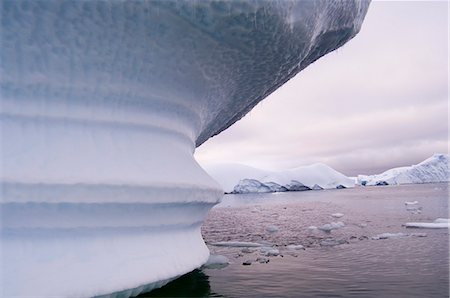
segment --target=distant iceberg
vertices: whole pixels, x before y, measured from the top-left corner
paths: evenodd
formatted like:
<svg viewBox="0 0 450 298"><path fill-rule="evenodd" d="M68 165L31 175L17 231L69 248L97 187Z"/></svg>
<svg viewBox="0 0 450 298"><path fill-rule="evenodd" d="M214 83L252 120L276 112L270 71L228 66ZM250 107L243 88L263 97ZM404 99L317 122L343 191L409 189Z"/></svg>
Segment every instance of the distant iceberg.
<svg viewBox="0 0 450 298"><path fill-rule="evenodd" d="M258 103L314 61L343 45L358 33L369 5L369 1L190 1L182 0L150 1L1 0L0 99L0 122L2 137L0 152L1 272L0 287L4 297L87 297L105 295L128 297L156 288L207 263L210 253L201 236L201 226L209 210L222 199L223 190L197 163L193 156L196 147L242 118Z"/></svg>
<svg viewBox="0 0 450 298"><path fill-rule="evenodd" d="M263 183L257 180L253 179L243 179L234 187L232 193L242 193L240 194L247 193L266 193L273 192L271 188Z"/></svg>
<svg viewBox="0 0 450 298"><path fill-rule="evenodd" d="M355 183L354 179L349 178L328 166L323 164L318 163L312 165L299 167L283 171L268 171L239 164L227 164L205 165L204 167L209 174L222 186L226 193L278 192L291 191L316 190L340 188L349 188L354 187Z"/></svg>
<svg viewBox="0 0 450 298"><path fill-rule="evenodd" d="M433 156L416 165L391 169L379 175L359 175L356 182L361 185L371 186L409 184L426 183L449 182L449 158L448 154L434 154Z"/></svg>

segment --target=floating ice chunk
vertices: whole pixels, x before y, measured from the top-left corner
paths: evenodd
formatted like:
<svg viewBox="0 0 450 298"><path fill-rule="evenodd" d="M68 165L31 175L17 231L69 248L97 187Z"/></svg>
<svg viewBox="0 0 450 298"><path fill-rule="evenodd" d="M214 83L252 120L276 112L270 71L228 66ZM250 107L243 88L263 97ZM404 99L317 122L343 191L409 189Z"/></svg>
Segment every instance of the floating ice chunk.
<svg viewBox="0 0 450 298"><path fill-rule="evenodd" d="M340 245L348 242L345 241L347 240L341 239L326 239L320 242L321 247L322 246L333 246Z"/></svg>
<svg viewBox="0 0 450 298"><path fill-rule="evenodd" d="M261 247L260 250L260 252L266 256L278 256L280 254L279 250L271 247Z"/></svg>
<svg viewBox="0 0 450 298"><path fill-rule="evenodd" d="M405 201L405 205L409 206L410 205L416 205L420 202L416 201Z"/></svg>
<svg viewBox="0 0 450 298"><path fill-rule="evenodd" d="M243 262L242 265L247 266L252 264L252 261L251 260L247 260Z"/></svg>
<svg viewBox="0 0 450 298"><path fill-rule="evenodd" d="M449 228L450 224L450 223L440 222L436 223L436 222L431 223L421 222L410 222L403 225L407 228L427 228L431 229L442 228Z"/></svg>
<svg viewBox="0 0 450 298"><path fill-rule="evenodd" d="M266 231L270 233L274 233L279 231L279 227L275 225L270 225L266 227Z"/></svg>
<svg viewBox="0 0 450 298"><path fill-rule="evenodd" d="M310 226L309 225L308 230L313 231L317 230L318 228L315 226Z"/></svg>
<svg viewBox="0 0 450 298"><path fill-rule="evenodd" d="M262 244L251 242L247 242L229 241L225 241L221 242L218 242L210 244L214 246L231 247L261 247L262 245Z"/></svg>
<svg viewBox="0 0 450 298"><path fill-rule="evenodd" d="M209 258L205 264L201 267L208 269L221 269L227 267L230 263L229 259L226 257L222 255L215 255L211 254Z"/></svg>
<svg viewBox="0 0 450 298"><path fill-rule="evenodd" d="M275 245L271 242L263 240L262 240L258 242L260 243L258 244L262 244L260 245L266 247L271 247Z"/></svg>
<svg viewBox="0 0 450 298"><path fill-rule="evenodd" d="M410 236L415 237L427 237L427 234L425 233L411 233Z"/></svg>
<svg viewBox="0 0 450 298"><path fill-rule="evenodd" d="M339 221L340 222L332 222L324 225L318 228L319 229L325 232L329 232L333 230L335 230L344 227L345 225L344 223Z"/></svg>
<svg viewBox="0 0 450 298"><path fill-rule="evenodd" d="M305 250L305 247L302 245L288 245L285 247L289 250Z"/></svg>
<svg viewBox="0 0 450 298"><path fill-rule="evenodd" d="M436 223L450 223L450 219L444 218L438 218L433 222Z"/></svg>
<svg viewBox="0 0 450 298"><path fill-rule="evenodd" d="M330 215L335 218L340 218L344 216L344 214L340 213L334 213Z"/></svg>
<svg viewBox="0 0 450 298"><path fill-rule="evenodd" d="M258 257L256 260L257 262L262 263L267 263L271 260L269 258L263 257Z"/></svg>
<svg viewBox="0 0 450 298"><path fill-rule="evenodd" d="M244 247L241 251L243 253L251 253L255 252L255 248Z"/></svg>
<svg viewBox="0 0 450 298"><path fill-rule="evenodd" d="M401 233L384 233L371 237L372 240L379 240L392 238L396 238L408 236L407 234Z"/></svg>

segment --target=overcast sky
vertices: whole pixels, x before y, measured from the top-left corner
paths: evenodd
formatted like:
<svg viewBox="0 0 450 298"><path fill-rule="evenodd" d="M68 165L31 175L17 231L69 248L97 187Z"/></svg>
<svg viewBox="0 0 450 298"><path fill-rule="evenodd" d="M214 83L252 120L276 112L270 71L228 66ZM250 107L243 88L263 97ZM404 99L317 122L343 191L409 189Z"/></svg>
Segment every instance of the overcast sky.
<svg viewBox="0 0 450 298"><path fill-rule="evenodd" d="M415 164L435 153L444 153L448 151L448 2L409 2L372 2L360 33L343 47L318 60L264 100L247 115L227 130L209 140L196 150L195 156L200 163L236 162L271 170L285 169L320 162L327 164L347 175L378 173L396 166Z"/></svg>

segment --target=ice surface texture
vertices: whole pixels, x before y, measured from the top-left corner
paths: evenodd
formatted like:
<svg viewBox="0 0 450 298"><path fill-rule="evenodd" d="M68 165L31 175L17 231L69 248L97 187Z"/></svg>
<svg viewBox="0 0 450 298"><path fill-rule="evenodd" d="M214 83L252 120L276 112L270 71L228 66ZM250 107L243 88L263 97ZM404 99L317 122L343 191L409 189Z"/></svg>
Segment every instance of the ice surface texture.
<svg viewBox="0 0 450 298"><path fill-rule="evenodd" d="M213 164L205 166L206 171L215 179L217 180L227 193L281 192L286 191L332 189L342 187L347 188L355 186L354 180L324 164L317 163L312 165L297 167L292 169L281 171L267 171L239 164Z"/></svg>
<svg viewBox="0 0 450 298"><path fill-rule="evenodd" d="M434 154L433 156L416 165L405 167L394 168L377 175L358 175L358 184L370 186L375 185L395 185L402 184L425 183L448 182L450 181L449 168L449 158L448 154ZM408 205L409 201L404 203Z"/></svg>
<svg viewBox="0 0 450 298"><path fill-rule="evenodd" d="M40 1L5 0L1 2L1 115L2 143L1 147L2 283L3 296L79 297L118 293L122 296L134 295L162 284L205 263L210 255L200 235L200 226L208 211L222 196L222 190L193 159L194 148L241 118L261 100L315 60L342 45L358 32L368 7L365 1L74 1L53 0Z"/></svg>

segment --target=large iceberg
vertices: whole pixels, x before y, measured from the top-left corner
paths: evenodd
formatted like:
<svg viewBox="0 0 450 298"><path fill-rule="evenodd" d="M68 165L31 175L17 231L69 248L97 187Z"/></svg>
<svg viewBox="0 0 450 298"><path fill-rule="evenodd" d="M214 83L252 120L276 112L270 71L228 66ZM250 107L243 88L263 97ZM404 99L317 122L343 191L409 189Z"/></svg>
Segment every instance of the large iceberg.
<svg viewBox="0 0 450 298"><path fill-rule="evenodd" d="M394 168L377 175L358 175L358 184L370 186L377 185L391 185L406 184L425 183L448 182L450 181L449 168L449 158L448 154L434 154L434 155L420 163L419 164L405 167Z"/></svg>
<svg viewBox="0 0 450 298"><path fill-rule="evenodd" d="M309 166L302 166L287 170L279 171L269 171L239 164L213 164L204 166L205 170L221 185L226 193L274 192L293 191L315 189L351 188L355 186L355 181L330 167L324 164L317 163Z"/></svg>
<svg viewBox="0 0 450 298"><path fill-rule="evenodd" d="M148 1L2 0L1 5L1 154L1 288L3 297L31 296L42 297L81 297L114 294L126 297L150 290L200 266L208 260L209 252L201 236L200 227L209 209L221 199L224 191L193 159L194 148L239 120L260 101L315 60L341 46L358 33L369 5L368 1Z"/></svg>

